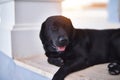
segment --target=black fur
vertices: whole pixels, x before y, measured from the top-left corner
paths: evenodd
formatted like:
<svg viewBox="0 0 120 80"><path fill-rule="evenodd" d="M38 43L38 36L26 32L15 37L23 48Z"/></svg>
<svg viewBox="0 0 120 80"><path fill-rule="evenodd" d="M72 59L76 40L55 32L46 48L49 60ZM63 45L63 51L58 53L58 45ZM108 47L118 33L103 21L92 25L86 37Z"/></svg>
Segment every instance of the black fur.
<svg viewBox="0 0 120 80"><path fill-rule="evenodd" d="M120 74L120 29L113 29L101 30L83 29L74 29L70 19L67 18L62 16L50 16L52 17L48 17L46 21L42 24L42 27L40 33L40 37L42 42L46 53L45 53L48 58L48 62L55 65L60 66L60 69L57 71L52 80L64 80L65 77L71 73L76 71L81 70L93 65L104 63L110 63L108 66L109 69L108 70L110 74L115 75Z"/></svg>

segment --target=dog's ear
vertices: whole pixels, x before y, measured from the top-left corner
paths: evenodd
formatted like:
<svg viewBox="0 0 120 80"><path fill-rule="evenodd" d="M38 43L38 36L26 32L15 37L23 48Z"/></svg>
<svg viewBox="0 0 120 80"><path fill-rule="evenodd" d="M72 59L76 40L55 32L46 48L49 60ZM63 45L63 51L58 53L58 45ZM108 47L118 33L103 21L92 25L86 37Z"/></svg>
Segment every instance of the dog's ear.
<svg viewBox="0 0 120 80"><path fill-rule="evenodd" d="M41 30L40 31L39 36L43 44L45 43L45 22L43 22L41 26Z"/></svg>
<svg viewBox="0 0 120 80"><path fill-rule="evenodd" d="M73 30L74 29L71 19L68 18L68 22L71 29Z"/></svg>
<svg viewBox="0 0 120 80"><path fill-rule="evenodd" d="M73 39L75 35L74 34L75 31L73 30L75 30L72 23L71 19L68 18L67 23L66 23L69 29L68 28L69 34L69 39L72 40Z"/></svg>

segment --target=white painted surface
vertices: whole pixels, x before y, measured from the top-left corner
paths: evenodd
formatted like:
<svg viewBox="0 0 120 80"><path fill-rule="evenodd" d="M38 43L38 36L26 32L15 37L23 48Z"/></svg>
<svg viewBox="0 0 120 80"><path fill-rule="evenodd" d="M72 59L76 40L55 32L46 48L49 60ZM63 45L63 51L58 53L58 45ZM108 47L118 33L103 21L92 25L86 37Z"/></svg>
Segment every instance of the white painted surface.
<svg viewBox="0 0 120 80"><path fill-rule="evenodd" d="M14 1L12 0L1 0L0 3L0 50L4 52L9 56L12 56L12 53L17 56L18 54L20 57L25 56L30 56L36 54L44 53L41 42L39 38L39 33L41 26L42 22L49 16L53 15L57 15L61 14L61 5L60 1L63 1L61 0L58 1L54 0L48 0L42 1L44 0L15 0L15 7L14 5ZM107 12L103 10L101 13L102 13L102 15L98 14L100 16L91 16L92 13L97 14L97 13L93 11L94 12L89 11L84 13L79 12L81 11L74 13L68 12L69 14L73 16L71 18L76 29L77 28L93 28L98 29L115 28L119 28L120 24L118 23L112 23L108 21L108 16L106 16ZM12 47L11 46L11 29L12 31ZM65 15L67 16L69 17L69 15ZM15 24L15 26L13 25ZM11 51L11 47L12 49ZM14 29L13 27L14 26Z"/></svg>
<svg viewBox="0 0 120 80"><path fill-rule="evenodd" d="M39 27L39 30L38 28L34 29L36 28L24 28L26 27L22 28L18 29L18 28L13 30L12 33L12 37L13 51L13 55L18 58L23 57L28 57L39 54L44 53L44 52L41 41L40 41L39 37L40 25L34 25Z"/></svg>
<svg viewBox="0 0 120 80"><path fill-rule="evenodd" d="M118 22L119 24L120 20L120 0L109 0L108 13L109 11L109 21L114 22Z"/></svg>
<svg viewBox="0 0 120 80"><path fill-rule="evenodd" d="M14 0L1 0L0 3L0 51L2 51L8 55L8 56L12 57L12 54L16 55L20 57L29 56L36 54L44 53L41 42L39 38L39 33L41 25L41 24L48 16L52 15L56 15L61 14L61 5L60 1L62 0L55 1L57 0L44 0L46 1L40 0ZM12 30L12 34L11 36L11 32Z"/></svg>
<svg viewBox="0 0 120 80"><path fill-rule="evenodd" d="M15 6L15 13L16 19L15 17L16 21L16 24L41 24L39 23L43 22L44 19L47 19L45 18L51 15L54 15L61 14L61 4L58 2L28 2L20 1L16 1Z"/></svg>
<svg viewBox="0 0 120 80"><path fill-rule="evenodd" d="M4 2L0 1L0 51L2 51L8 55L10 57L12 57L12 53L11 49L12 51L11 38L11 29L13 28L14 24L14 1L10 0L12 1Z"/></svg>
<svg viewBox="0 0 120 80"><path fill-rule="evenodd" d="M61 3L58 1L52 1L54 0L46 1L30 1L32 0L28 1L22 0L23 1L17 0L15 3L15 25L12 31L12 51L14 56L18 58L19 57L28 57L30 56L39 54L44 53L44 51L42 45L42 44L39 38L39 34L42 22L49 16L54 15L60 15L61 13Z"/></svg>
<svg viewBox="0 0 120 80"><path fill-rule="evenodd" d="M120 28L120 20L119 18L120 10L119 6L120 0L108 0L110 1L105 0L104 1L105 3L105 1L108 2L108 7L106 8L95 8L85 9L79 8L81 3L80 3L78 7L78 4L76 8L75 6L71 9L70 5L75 5L73 4L69 4L68 8L67 5L66 7L67 3L63 5L66 8L63 8L63 10L62 14L70 18L72 21L75 28L82 28L97 29L103 29L116 28ZM94 2L95 0L91 0L87 0L86 3L89 3L89 1L93 1ZM95 1L103 1L103 0L97 0ZM68 1L70 0L66 0ZM74 0L73 1L74 3ZM84 4L84 1L83 2Z"/></svg>
<svg viewBox="0 0 120 80"><path fill-rule="evenodd" d="M61 0L14 0L17 1L23 1L36 2L36 1L39 2L61 2Z"/></svg>

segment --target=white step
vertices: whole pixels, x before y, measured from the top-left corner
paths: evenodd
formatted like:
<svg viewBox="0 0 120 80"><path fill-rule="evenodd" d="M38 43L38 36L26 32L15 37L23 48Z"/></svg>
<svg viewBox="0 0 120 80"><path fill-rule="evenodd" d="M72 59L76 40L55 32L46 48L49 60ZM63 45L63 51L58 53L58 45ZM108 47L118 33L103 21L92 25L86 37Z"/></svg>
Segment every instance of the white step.
<svg viewBox="0 0 120 80"><path fill-rule="evenodd" d="M47 63L47 58L46 56L42 54L43 55L37 55L30 57L26 58L16 59L15 62L19 65L31 70L39 74L49 78L51 79L55 73L59 68L53 65ZM89 68L73 73L68 76L67 76L65 80L120 80L120 75L115 76L111 75L109 75L107 68L107 64L102 64L94 66L93 66Z"/></svg>

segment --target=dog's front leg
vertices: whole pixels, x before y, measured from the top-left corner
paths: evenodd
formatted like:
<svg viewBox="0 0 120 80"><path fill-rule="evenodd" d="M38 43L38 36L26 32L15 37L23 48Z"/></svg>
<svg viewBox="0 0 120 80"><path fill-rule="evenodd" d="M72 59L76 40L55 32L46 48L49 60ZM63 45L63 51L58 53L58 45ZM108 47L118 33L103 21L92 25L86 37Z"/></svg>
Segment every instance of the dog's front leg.
<svg viewBox="0 0 120 80"><path fill-rule="evenodd" d="M68 69L68 67L63 66L61 67L60 68L55 74L52 80L64 80L64 77L68 75L69 74Z"/></svg>
<svg viewBox="0 0 120 80"><path fill-rule="evenodd" d="M65 77L71 73L85 68L88 67L86 60L82 58L81 60L79 59L74 60L74 62L68 61L62 66L60 68L56 73L53 78L52 80L64 80Z"/></svg>

